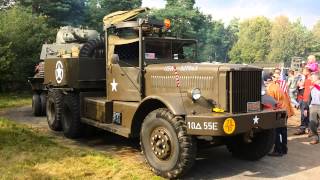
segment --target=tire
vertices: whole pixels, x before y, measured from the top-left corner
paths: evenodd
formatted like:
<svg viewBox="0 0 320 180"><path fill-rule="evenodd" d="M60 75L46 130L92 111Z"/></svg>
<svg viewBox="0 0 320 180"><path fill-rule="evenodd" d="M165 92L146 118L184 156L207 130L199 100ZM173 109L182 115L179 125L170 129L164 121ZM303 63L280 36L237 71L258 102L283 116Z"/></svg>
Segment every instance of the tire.
<svg viewBox="0 0 320 180"><path fill-rule="evenodd" d="M105 49L104 51L105 43L104 44L103 40L100 40L96 39L97 40L90 40L84 44L81 48L79 53L79 57L88 57L105 58Z"/></svg>
<svg viewBox="0 0 320 180"><path fill-rule="evenodd" d="M74 139L80 137L81 133L82 133L83 125L80 120L80 105L79 98L78 94L72 93L70 93L64 96L64 98L63 105L64 103L63 114L62 123L62 127L65 137Z"/></svg>
<svg viewBox="0 0 320 180"><path fill-rule="evenodd" d="M32 99L32 111L34 116L41 116L42 109L41 108L41 101L40 97L38 93L34 93Z"/></svg>
<svg viewBox="0 0 320 180"><path fill-rule="evenodd" d="M181 176L187 172L192 166L195 160L196 154L196 142L194 138L186 133L187 128L184 119L180 116L174 116L168 109L164 108L160 108L149 113L143 122L140 134L140 140L142 153L144 154L146 162L148 163L154 173L163 177L168 178L176 178Z"/></svg>
<svg viewBox="0 0 320 180"><path fill-rule="evenodd" d="M46 92L42 92L40 95L41 103L41 114L42 116L46 116L46 108L47 94Z"/></svg>
<svg viewBox="0 0 320 180"><path fill-rule="evenodd" d="M47 120L49 128L54 131L61 131L62 129L61 123L62 119L63 103L63 95L61 91L57 90L50 90L52 91L48 91L48 97L46 103L46 108Z"/></svg>
<svg viewBox="0 0 320 180"><path fill-rule="evenodd" d="M251 140L253 141L250 143L245 143L243 139L244 139L242 135L237 136L233 137L228 140L226 145L229 150L233 155L234 156L243 159L253 161L259 160L260 159L269 153L273 146L275 141L275 131L274 129L270 129L268 130L264 130L261 132L254 134L254 136Z"/></svg>

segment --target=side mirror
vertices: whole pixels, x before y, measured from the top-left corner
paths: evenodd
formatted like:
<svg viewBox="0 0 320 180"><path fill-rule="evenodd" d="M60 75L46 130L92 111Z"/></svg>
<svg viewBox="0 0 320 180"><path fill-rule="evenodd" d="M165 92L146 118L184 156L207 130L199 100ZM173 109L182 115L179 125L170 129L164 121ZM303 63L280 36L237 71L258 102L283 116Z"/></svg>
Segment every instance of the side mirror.
<svg viewBox="0 0 320 180"><path fill-rule="evenodd" d="M114 64L118 64L120 60L119 61L119 57L118 54L113 54L112 57L111 61L113 65Z"/></svg>

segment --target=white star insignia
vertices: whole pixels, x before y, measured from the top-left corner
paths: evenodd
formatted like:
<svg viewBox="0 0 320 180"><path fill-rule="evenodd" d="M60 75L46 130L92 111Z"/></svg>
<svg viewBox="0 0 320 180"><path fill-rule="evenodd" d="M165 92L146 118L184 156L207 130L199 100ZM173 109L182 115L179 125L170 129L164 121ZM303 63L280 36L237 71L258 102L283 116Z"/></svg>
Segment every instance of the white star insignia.
<svg viewBox="0 0 320 180"><path fill-rule="evenodd" d="M259 122L260 117L259 119L256 115L253 119L253 124L258 124Z"/></svg>
<svg viewBox="0 0 320 180"><path fill-rule="evenodd" d="M118 83L116 83L114 78L113 77L113 82L109 84L112 86L112 93L113 91L117 92L117 87Z"/></svg>

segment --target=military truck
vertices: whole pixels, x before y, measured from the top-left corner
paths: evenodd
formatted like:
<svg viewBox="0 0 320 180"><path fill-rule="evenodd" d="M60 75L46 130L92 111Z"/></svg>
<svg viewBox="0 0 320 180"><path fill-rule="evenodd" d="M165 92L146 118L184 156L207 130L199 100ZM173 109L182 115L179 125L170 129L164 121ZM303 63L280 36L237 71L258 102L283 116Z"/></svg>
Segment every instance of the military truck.
<svg viewBox="0 0 320 180"><path fill-rule="evenodd" d="M33 92L32 103L32 113L36 116L46 115L46 109L47 89L45 85L43 84L44 80L44 60L49 58L66 57L72 56L79 57L77 56L83 57L92 56L94 52L96 55L102 57L104 56L103 52L104 46L103 40L100 38L100 34L95 30L86 29L82 28L77 28L69 26L64 26L59 29L57 33L55 43L51 44L43 44L40 56L40 60L39 64L35 67L35 74L33 77L29 77L28 81L31 86Z"/></svg>
<svg viewBox="0 0 320 180"><path fill-rule="evenodd" d="M163 22L144 17L143 13L148 10L143 8L130 11L120 11L107 15L104 19L105 58L89 57L57 57L45 59L45 77L44 82L49 90L46 108L49 127L54 131L62 130L65 136L69 138L77 138L81 136L88 125L92 126L129 138L140 138L141 150L153 172L167 178L175 178L181 176L191 168L195 160L198 144L227 145L228 149L236 156L250 160L258 160L267 154L274 144L275 134L274 128L286 126L286 112L281 109L263 109L261 102L261 68L245 65L198 63L197 58L197 41L192 39L182 39L165 36L171 21Z"/></svg>

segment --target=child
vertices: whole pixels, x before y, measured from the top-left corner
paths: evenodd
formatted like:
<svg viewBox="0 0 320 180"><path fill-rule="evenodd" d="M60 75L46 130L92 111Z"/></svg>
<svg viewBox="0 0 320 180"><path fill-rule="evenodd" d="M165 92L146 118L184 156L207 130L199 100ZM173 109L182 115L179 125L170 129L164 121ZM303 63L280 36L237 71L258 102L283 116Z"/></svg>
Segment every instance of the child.
<svg viewBox="0 0 320 180"><path fill-rule="evenodd" d="M313 72L318 72L318 64L316 60L316 57L314 55L310 55L309 57L308 55L308 62L306 66L308 68Z"/></svg>

